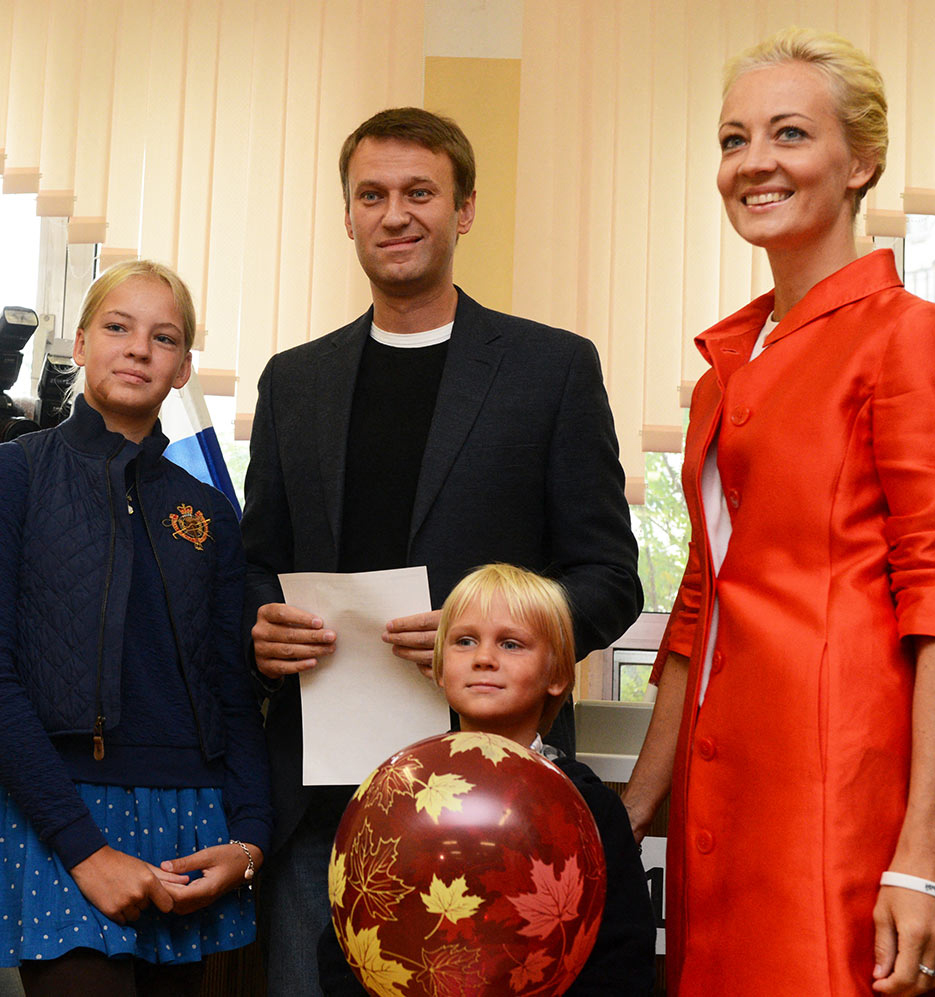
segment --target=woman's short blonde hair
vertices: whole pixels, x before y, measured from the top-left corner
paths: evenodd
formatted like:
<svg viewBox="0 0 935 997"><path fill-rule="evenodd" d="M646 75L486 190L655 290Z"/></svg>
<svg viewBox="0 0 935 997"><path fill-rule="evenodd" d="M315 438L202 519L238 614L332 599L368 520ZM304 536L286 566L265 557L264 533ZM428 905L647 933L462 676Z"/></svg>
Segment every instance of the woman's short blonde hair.
<svg viewBox="0 0 935 997"><path fill-rule="evenodd" d="M514 565L495 563L475 569L457 584L444 603L434 645L433 671L436 681L440 681L443 671L444 649L450 626L459 619L468 605L476 600L482 614L488 614L494 597L501 596L513 618L545 639L551 648L549 681L564 685L562 694L548 696L540 721L540 733L547 733L572 689L575 678L575 649L573 627L569 604L563 588L558 582Z"/></svg>
<svg viewBox="0 0 935 997"><path fill-rule="evenodd" d="M882 76L867 55L843 37L833 33L793 27L780 31L727 62L724 69L723 97L740 76L752 70L794 61L812 65L824 75L828 81L838 117L842 124L847 142L852 152L862 163L875 163L875 169L870 179L856 192L854 207L855 213L862 198L877 183L885 168L888 143L887 106Z"/></svg>
<svg viewBox="0 0 935 997"><path fill-rule="evenodd" d="M151 260L138 260L117 263L105 270L92 284L85 295L78 324L79 328L86 329L108 294L127 280L134 277L142 277L162 280L170 289L183 322L183 332L186 351L190 351L194 342L196 321L194 307L190 293L185 283L173 269Z"/></svg>

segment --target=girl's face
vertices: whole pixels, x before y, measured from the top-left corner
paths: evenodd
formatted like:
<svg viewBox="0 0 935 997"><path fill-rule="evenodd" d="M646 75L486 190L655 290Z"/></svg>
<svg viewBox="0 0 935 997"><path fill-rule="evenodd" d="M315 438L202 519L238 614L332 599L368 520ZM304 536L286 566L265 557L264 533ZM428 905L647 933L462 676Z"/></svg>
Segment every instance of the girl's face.
<svg viewBox="0 0 935 997"><path fill-rule="evenodd" d="M89 405L101 413L108 428L138 442L150 432L157 418L161 404L172 387L180 388L188 381L191 370L191 355L185 346L183 321L169 285L157 278L137 276L126 279L106 296L87 327L77 331L74 349L74 361L85 368L84 396Z"/></svg>
<svg viewBox="0 0 935 997"><path fill-rule="evenodd" d="M503 596L495 595L488 613L482 613L476 600L468 604L458 618L451 622L443 650L443 665L440 683L452 708L461 716L461 729L502 734L528 746L535 738L544 705L548 696L562 694L565 685L552 680L552 648L542 636L512 617Z"/></svg>
<svg viewBox="0 0 935 997"><path fill-rule="evenodd" d="M870 179L874 166L860 163L849 148L827 80L817 68L796 61L749 71L738 78L725 97L718 134L722 155L717 182L731 224L746 241L770 251L805 249L815 251L837 238L852 239L854 192Z"/></svg>

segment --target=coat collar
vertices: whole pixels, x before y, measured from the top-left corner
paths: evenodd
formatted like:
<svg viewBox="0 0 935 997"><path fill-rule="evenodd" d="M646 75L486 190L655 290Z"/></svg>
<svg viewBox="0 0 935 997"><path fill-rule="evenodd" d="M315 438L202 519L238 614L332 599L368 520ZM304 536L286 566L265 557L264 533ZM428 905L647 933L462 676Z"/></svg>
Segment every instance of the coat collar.
<svg viewBox="0 0 935 997"><path fill-rule="evenodd" d="M314 403L319 459L319 473L326 511L334 539L336 551L340 549L339 543L345 473L347 442L354 391L360 360L372 326L373 310L372 306L366 313L330 338L329 347L319 358L315 379Z"/></svg>
<svg viewBox="0 0 935 997"><path fill-rule="evenodd" d="M71 414L59 428L65 440L75 451L92 456L108 458L114 457L123 451L127 462L139 454L144 466L155 466L170 440L162 433L161 423L157 420L151 433L138 445L121 434L108 430L100 413L86 402L82 393L75 398Z"/></svg>
<svg viewBox="0 0 935 997"><path fill-rule="evenodd" d="M825 315L884 289L902 286L891 250L878 250L849 264L818 283L787 313L766 339L767 347ZM713 367L721 384L725 384L734 371L746 363L764 323L773 310L774 292L770 291L695 338L696 347Z"/></svg>
<svg viewBox="0 0 935 997"><path fill-rule="evenodd" d="M449 347L422 462L410 527L410 542L418 531L425 519L481 410L503 355L499 331L491 320L491 313L458 288L458 302Z"/></svg>

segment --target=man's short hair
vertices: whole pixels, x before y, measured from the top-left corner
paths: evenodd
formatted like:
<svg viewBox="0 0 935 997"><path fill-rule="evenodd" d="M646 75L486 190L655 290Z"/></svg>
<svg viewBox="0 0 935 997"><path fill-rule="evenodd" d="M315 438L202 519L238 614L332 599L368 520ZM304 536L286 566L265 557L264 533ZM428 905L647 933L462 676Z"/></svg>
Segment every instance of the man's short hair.
<svg viewBox="0 0 935 997"><path fill-rule="evenodd" d="M560 583L523 568L508 564L493 563L474 570L461 580L450 593L443 606L433 652L433 673L437 683L443 674L445 642L450 628L469 604L477 600L481 613L488 614L493 599L498 595L502 597L511 616L533 631L549 645L551 651L549 681L564 684L562 694L546 696L540 721L540 733L545 737L566 700L575 682L575 648L572 618L566 594Z"/></svg>
<svg viewBox="0 0 935 997"><path fill-rule="evenodd" d="M350 159L363 138L394 139L419 145L433 152L443 152L448 155L453 167L455 208L459 210L474 190L476 173L473 149L465 134L453 120L416 107L385 109L372 116L351 133L344 142L339 156L339 169L346 209L350 207L350 195L348 174Z"/></svg>

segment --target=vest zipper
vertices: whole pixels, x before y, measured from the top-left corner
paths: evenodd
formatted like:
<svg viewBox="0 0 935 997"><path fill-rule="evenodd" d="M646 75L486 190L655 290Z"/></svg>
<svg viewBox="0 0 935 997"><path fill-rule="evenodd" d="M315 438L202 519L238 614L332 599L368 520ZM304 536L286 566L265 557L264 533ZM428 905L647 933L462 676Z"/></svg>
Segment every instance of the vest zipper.
<svg viewBox="0 0 935 997"><path fill-rule="evenodd" d="M186 689L203 756L207 759L208 755L206 742L184 665L181 643L179 638L172 607L169 588L152 534L143 501L141 484L139 462L135 469L135 480L137 491L137 502L141 519L144 525L157 566L165 595L169 621L178 658L178 667Z"/></svg>
<svg viewBox="0 0 935 997"><path fill-rule="evenodd" d="M104 757L103 726L105 718L99 714L94 724L93 741L93 756L96 761L101 761Z"/></svg>
<svg viewBox="0 0 935 997"><path fill-rule="evenodd" d="M94 724L92 740L92 751L94 760L99 761L103 760L105 752L104 747L103 730L106 718L103 714L102 692L103 672L104 639L107 606L112 578L116 528L116 516L113 501L113 492L109 474L112 461L119 454L123 447L122 441L117 450L105 460L105 479L108 505L110 512L110 536L108 560L108 566L101 603L101 610L98 651L96 695L96 719Z"/></svg>

